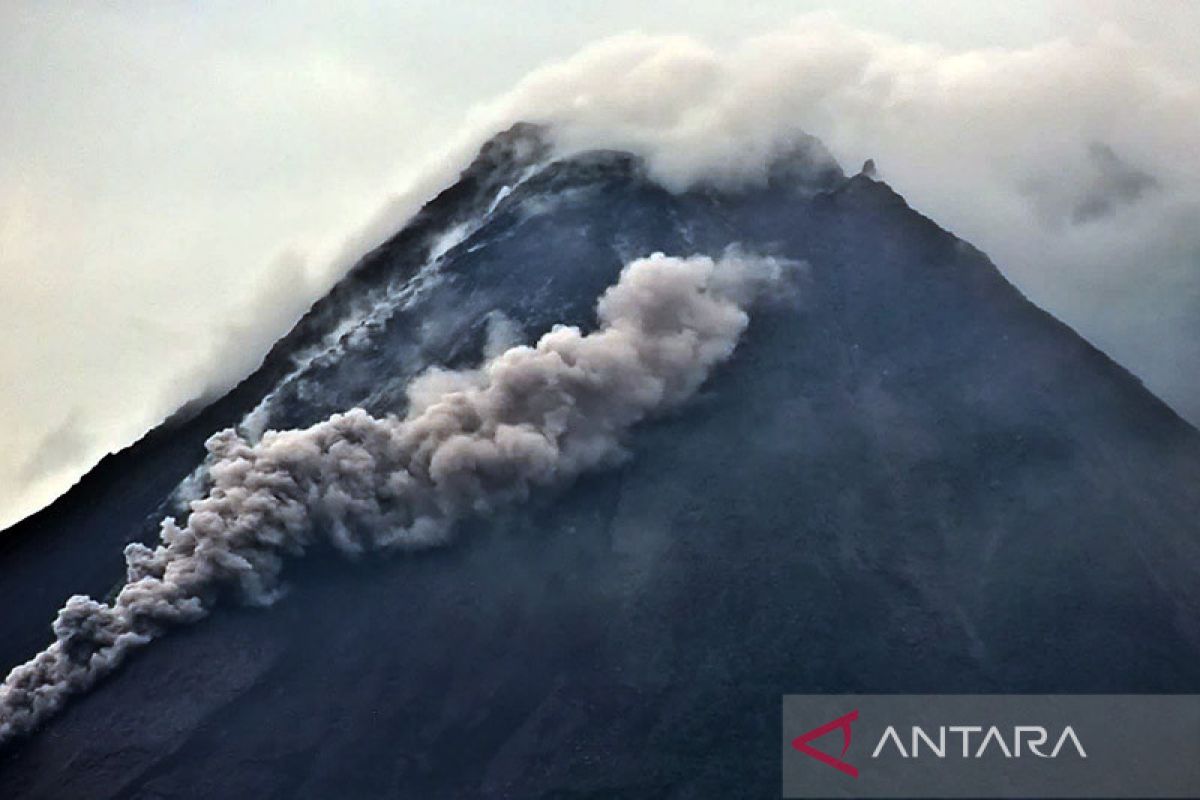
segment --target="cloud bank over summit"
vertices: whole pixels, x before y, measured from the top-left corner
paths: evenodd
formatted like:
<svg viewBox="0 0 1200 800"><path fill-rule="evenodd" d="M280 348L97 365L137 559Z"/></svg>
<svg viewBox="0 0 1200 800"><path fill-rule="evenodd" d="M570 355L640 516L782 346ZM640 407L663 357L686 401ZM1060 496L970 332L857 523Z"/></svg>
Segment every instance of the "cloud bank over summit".
<svg viewBox="0 0 1200 800"><path fill-rule="evenodd" d="M356 26L344 11L335 24L317 8L279 18L211 18L212 31L161 11L135 18L115 10L65 19L27 10L9 13L27 58L0 90L24 116L12 119L12 153L34 153L24 162L0 163L0 292L12 300L0 362L13 376L0 399L9 447L0 456L0 526L59 494L106 451L124 446L183 403L227 389L357 257L392 233L424 202L451 182L485 139L519 119L550 123L563 153L596 147L629 149L645 157L655 177L675 189L706 180L728 187L753 184L801 132L817 136L849 172L871 157L883 178L920 211L982 249L1036 302L1077 328L1193 421L1200 420L1200 154L1200 71L1187 46L1198 15L1186 5L1111 2L1056 5L1062 22L1029 24L1032 33L1002 44L916 42L898 22L889 35L862 28L872 11L851 24L824 14L727 26L699 3L678 19L689 35L603 34L639 27L671 29L661 10L605 8L607 22L583 37L600 39L563 59L579 42L564 38L555 51L534 50L546 62L503 90L531 61L460 65L461 73L438 69L430 52L400 69L410 50L392 45L374 8ZM978 12L918 3L933 29L960 12L978 28ZM427 77L436 93L423 100L403 82L409 73ZM70 117L31 126L39 101ZM65 95L50 83L90 77ZM113 195L122 180L133 181L128 203ZM58 71L24 77L40 59ZM408 188L386 203L380 195L404 181ZM112 165L138 166L136 181Z"/></svg>
<svg viewBox="0 0 1200 800"><path fill-rule="evenodd" d="M1200 80L1165 63L1159 50L1109 27L1084 40L1057 40L1028 48L954 51L853 29L826 15L813 15L769 35L747 39L729 48L712 47L689 37L624 36L597 44L566 61L537 71L479 115L481 131L521 118L551 123L564 153L598 147L630 150L645 156L655 177L677 190L705 181L732 188L762 181L770 162L805 133L817 136L850 171L867 158L875 159L881 175L920 211L985 251L1020 288L1140 376L1155 391L1193 421L1200 421L1200 282L1200 181Z"/></svg>
<svg viewBox="0 0 1200 800"><path fill-rule="evenodd" d="M55 642L28 662L15 668L0 687L0 744L33 728L60 709L70 695L84 691L171 626L204 618L220 589L235 588L248 603L269 604L278 597L284 558L300 556L323 540L350 557L377 551L426 549L447 543L458 519L522 501L535 489L568 485L582 474L620 462L630 429L648 416L676 407L692 396L716 366L730 358L749 321L747 310L759 296L785 279L787 263L730 251L721 259L654 256L630 262L597 303L598 328L588 334L573 326L557 325L532 346L509 347L474 370L430 370L411 382L405 416L376 417L356 408L305 429L268 432L253 445L229 429L209 439L206 494L192 503L184 526L166 518L157 548L135 543L126 548L127 581L110 605L82 596L70 597L53 624Z"/></svg>

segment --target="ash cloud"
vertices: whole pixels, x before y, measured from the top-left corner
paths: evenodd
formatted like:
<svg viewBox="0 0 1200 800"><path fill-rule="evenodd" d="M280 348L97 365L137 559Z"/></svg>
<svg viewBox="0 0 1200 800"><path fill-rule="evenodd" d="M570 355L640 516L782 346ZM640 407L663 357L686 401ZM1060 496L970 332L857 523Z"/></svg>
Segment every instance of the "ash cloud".
<svg viewBox="0 0 1200 800"><path fill-rule="evenodd" d="M59 710L70 696L84 691L171 627L203 619L220 591L232 589L248 603L268 605L280 595L284 562L325 541L347 555L438 547L450 541L456 520L523 500L532 490L566 485L582 474L617 463L624 454L622 443L632 426L691 397L716 366L730 357L748 323L749 304L784 276L785 263L730 251L721 258L653 256L630 263L597 303L598 328L589 334L570 326L557 326L532 346L512 346L472 370L431 370L412 382L405 416L376 417L356 408L305 429L268 432L254 445L228 429L209 439L206 493L191 503L186 523L164 519L157 548L134 543L126 549L127 582L110 604L82 596L70 597L53 624L54 643L9 674L0 690L0 743L30 731Z"/></svg>

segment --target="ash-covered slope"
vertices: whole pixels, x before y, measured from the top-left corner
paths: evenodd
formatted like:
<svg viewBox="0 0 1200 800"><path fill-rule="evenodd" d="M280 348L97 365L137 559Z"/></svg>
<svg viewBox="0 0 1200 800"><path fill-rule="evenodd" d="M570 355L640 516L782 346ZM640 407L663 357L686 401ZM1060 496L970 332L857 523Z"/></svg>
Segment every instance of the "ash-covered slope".
<svg viewBox="0 0 1200 800"><path fill-rule="evenodd" d="M377 414L398 408L409 380L429 364L472 365L497 340L532 340L557 321L591 326L595 300L628 260L654 252L719 255L727 246L804 261L794 296L756 310L736 353L686 408L637 429L626 466L465 526L461 544L434 553L349 564L321 552L289 566L290 596L266 611L225 606L198 626L172 631L31 738L0 752L3 797L773 796L778 790L779 695L804 691L1200 691L1200 436L1123 370L1019 294L980 253L914 212L888 186L863 175L846 178L811 141L779 164L765 188L672 194L648 179L636 157L603 151L551 163L539 130L523 125L492 141L462 179L357 268L274 349L261 370L221 402L108 461L64 499L0 537L0 598L6 607L0 651L5 670L45 646L53 612L74 591L101 596L121 578L120 546L154 536L175 485L199 463L203 437L235 422L251 437L265 428L304 426L357 404Z"/></svg>

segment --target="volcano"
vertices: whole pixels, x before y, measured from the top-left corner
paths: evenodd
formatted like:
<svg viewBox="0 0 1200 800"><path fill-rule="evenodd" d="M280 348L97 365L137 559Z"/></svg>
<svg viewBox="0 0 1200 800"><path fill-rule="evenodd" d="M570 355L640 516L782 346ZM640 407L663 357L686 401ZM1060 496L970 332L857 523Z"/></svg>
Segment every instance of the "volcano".
<svg viewBox="0 0 1200 800"><path fill-rule="evenodd" d="M52 618L69 595L111 596L122 582L121 549L130 542L155 543L163 516L183 517L204 483L205 439L227 426L254 440L265 431L301 428L353 407L375 414L403 411L411 381L428 368L477 365L499 342L533 341L559 323L594 329L596 300L634 258L753 253L792 263L794 278L778 300L755 309L736 350L685 404L636 426L621 465L461 523L455 543L428 552L347 560L322 547L286 565L287 593L269 608L248 608L226 597L203 622L169 631L36 731L0 749L0 793L10 798L407 797L681 797L778 796L780 695L807 692L1200 692L1200 434L1117 364L1022 295L983 254L914 210L872 170L847 176L815 139L796 142L757 185L667 190L631 152L557 153L545 128L522 123L490 140L456 182L350 271L231 393L201 410L182 412L129 449L106 459L58 502L0 535L1 661L6 672L47 646Z"/></svg>

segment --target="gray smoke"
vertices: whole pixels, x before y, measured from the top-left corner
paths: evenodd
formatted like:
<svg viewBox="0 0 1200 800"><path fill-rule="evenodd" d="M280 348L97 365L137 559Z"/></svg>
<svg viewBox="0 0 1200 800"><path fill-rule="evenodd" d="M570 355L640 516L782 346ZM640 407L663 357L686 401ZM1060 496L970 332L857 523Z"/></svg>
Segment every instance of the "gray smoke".
<svg viewBox="0 0 1200 800"><path fill-rule="evenodd" d="M586 334L575 327L557 326L532 346L510 347L473 370L431 370L412 382L406 416L375 417L356 408L303 430L269 431L254 445L227 429L208 440L208 493L191 503L186 526L165 518L158 547L133 544L126 548L127 582L110 605L81 595L70 598L53 623L54 642L30 661L12 670L0 689L0 743L31 730L60 709L70 695L84 691L170 627L203 618L221 589L232 588L249 603L270 604L280 595L283 563L323 540L351 557L369 552L431 548L449 541L456 520L523 500L534 488L566 485L583 473L620 460L623 437L635 423L691 397L716 365L729 358L748 323L746 308L764 289L780 280L784 266L776 260L729 252L722 258L653 256L630 263L597 303L598 329Z"/></svg>

